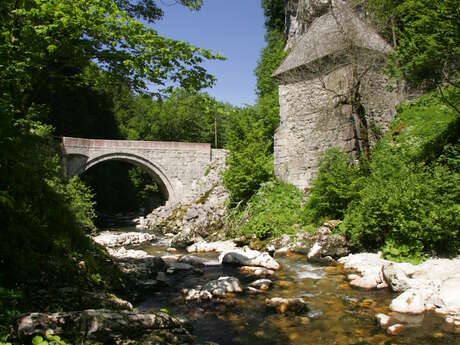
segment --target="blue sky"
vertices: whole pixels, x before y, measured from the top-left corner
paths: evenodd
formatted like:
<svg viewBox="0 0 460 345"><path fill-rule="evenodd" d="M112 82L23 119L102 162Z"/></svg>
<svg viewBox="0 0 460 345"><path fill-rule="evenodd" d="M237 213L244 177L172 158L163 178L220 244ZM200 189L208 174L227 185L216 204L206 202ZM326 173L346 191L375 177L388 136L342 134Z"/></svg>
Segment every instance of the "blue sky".
<svg viewBox="0 0 460 345"><path fill-rule="evenodd" d="M264 22L263 11L260 4L260 0L205 0L202 9L197 12L192 12L183 6L177 5L175 0L159 0L159 5L164 9L164 18L153 26L160 34L167 37L186 41L198 47L207 48L220 53L226 57L227 61L211 61L204 64L206 69L218 79L213 88L206 91L219 100L231 103L235 105L253 104L256 98L255 91L256 80L254 74L254 70L264 45Z"/></svg>

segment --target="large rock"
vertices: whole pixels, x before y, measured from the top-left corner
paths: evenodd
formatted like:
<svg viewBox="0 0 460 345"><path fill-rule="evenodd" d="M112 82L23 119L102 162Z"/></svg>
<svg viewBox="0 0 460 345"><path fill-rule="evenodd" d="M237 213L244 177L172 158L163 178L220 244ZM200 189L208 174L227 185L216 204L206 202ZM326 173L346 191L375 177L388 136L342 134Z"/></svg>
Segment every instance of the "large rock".
<svg viewBox="0 0 460 345"><path fill-rule="evenodd" d="M249 284L249 286L260 290L268 290L272 284L272 281L268 279L259 279Z"/></svg>
<svg viewBox="0 0 460 345"><path fill-rule="evenodd" d="M390 318L389 316L382 313L380 313L375 316L375 318L377 323L381 328L386 329L390 324Z"/></svg>
<svg viewBox="0 0 460 345"><path fill-rule="evenodd" d="M380 254L362 253L341 258L339 262L343 264L346 269L354 269L358 274L349 274L350 285L365 288L376 288L389 286L394 292L404 292L391 301L390 308L396 312L406 314L420 314L426 311L434 311L446 315L447 327L453 332L460 331L452 320L457 320L460 325L460 272L460 258L452 259L430 259L416 266L409 263L396 263L381 259Z"/></svg>
<svg viewBox="0 0 460 345"><path fill-rule="evenodd" d="M174 273L178 271L188 271L193 270L193 266L190 264L186 263L174 262L176 263L171 263L167 264L168 268L167 267L166 273L170 274Z"/></svg>
<svg viewBox="0 0 460 345"><path fill-rule="evenodd" d="M440 308L440 312L444 313L455 314L460 315L460 274L455 276L447 279L441 284L439 291L439 299L441 303Z"/></svg>
<svg viewBox="0 0 460 345"><path fill-rule="evenodd" d="M109 248L121 247L133 245L138 245L147 242L153 241L156 239L154 235L146 233L136 232L118 233L107 231L105 231L92 238L95 242Z"/></svg>
<svg viewBox="0 0 460 345"><path fill-rule="evenodd" d="M127 249L123 247L115 249L108 248L108 253L115 259L121 260L128 259L144 259L152 256L147 253L147 252L141 250Z"/></svg>
<svg viewBox="0 0 460 345"><path fill-rule="evenodd" d="M79 312L35 313L24 316L18 319L16 328L18 339L22 342L26 342L36 335L45 335L46 330L65 339L72 339L83 338L89 340L94 340L106 343L114 343L117 338L134 340L139 339L146 335L162 337L164 336L170 339L177 338L178 342L171 342L171 344L178 343L192 344L193 340L190 334L184 326L184 323L169 315L161 312L148 314L123 311L99 310L87 310Z"/></svg>
<svg viewBox="0 0 460 345"><path fill-rule="evenodd" d="M192 228L187 226L187 227L173 237L170 244L173 248L183 249L192 244L200 241L204 241L202 236L198 234L196 230Z"/></svg>
<svg viewBox="0 0 460 345"><path fill-rule="evenodd" d="M393 263L387 263L382 268L385 281L386 281L391 289L396 292L402 292L410 288L410 280L407 276L403 269L399 268L397 264Z"/></svg>
<svg viewBox="0 0 460 345"><path fill-rule="evenodd" d="M211 240L221 239L223 235L224 220L227 213L226 202L228 198L228 193L223 186L221 173L225 168L225 154L220 157L215 157L206 174L192 186L193 190L192 194L198 196L192 200L185 200L179 203L166 205L158 208L148 215L143 224L150 229L163 233L171 233L176 234L172 241L171 246L178 248L183 248L196 242L204 239Z"/></svg>
<svg viewBox="0 0 460 345"><path fill-rule="evenodd" d="M278 270L280 267L279 263L274 259L266 252L262 253L258 251L249 249L251 248L246 246L242 248L236 248L230 251L224 252L220 254L219 258L220 262L228 264L234 264L242 266L258 266L274 270Z"/></svg>
<svg viewBox="0 0 460 345"><path fill-rule="evenodd" d="M202 287L199 286L194 289L184 290L185 298L187 301L194 300L209 300L215 298L221 298L225 296L230 293L241 293L242 289L241 285L238 279L234 277L221 277L216 280L213 280L207 283Z"/></svg>
<svg viewBox="0 0 460 345"><path fill-rule="evenodd" d="M332 225L329 223L324 223L326 224L319 228L312 237L313 245L312 249L316 244L317 248L315 255L311 256L309 254L309 260L316 259L320 259L326 257L331 257L335 259L342 257L346 255L350 252L346 239L343 235L331 233L334 225Z"/></svg>
<svg viewBox="0 0 460 345"><path fill-rule="evenodd" d="M334 234L332 231L339 221L330 221L321 226L315 233L303 232L299 232L295 235L284 235L281 237L270 241L266 248L272 248L276 252L283 248L282 253L292 252L303 255L306 255L310 261L329 262L335 260L348 254L349 252L348 244L345 237L339 234Z"/></svg>
<svg viewBox="0 0 460 345"><path fill-rule="evenodd" d="M232 249L236 248L236 244L231 240L228 240L224 241L219 241L211 242L201 241L189 246L186 250L190 253L197 252L214 252L221 253L227 251L234 250Z"/></svg>
<svg viewBox="0 0 460 345"><path fill-rule="evenodd" d="M422 290L409 289L407 290L396 298L392 300L390 305L390 309L396 312L402 313L415 314L419 314L425 312L425 296Z"/></svg>
<svg viewBox="0 0 460 345"><path fill-rule="evenodd" d="M119 266L125 276L133 287L133 295L136 295L145 291L150 290L157 285L156 277L158 273L166 270L167 266L163 259L160 257L145 255L146 256L134 257L130 256L126 257L114 257L115 261Z"/></svg>
<svg viewBox="0 0 460 345"><path fill-rule="evenodd" d="M258 277L263 277L272 276L276 273L272 270L270 270L262 267L250 266L243 266L239 269L242 274L246 274Z"/></svg>
<svg viewBox="0 0 460 345"><path fill-rule="evenodd" d="M185 255L181 257L180 257L179 261L180 263L184 263L192 265L192 266L201 267L205 265L206 260L200 257L191 255Z"/></svg>
<svg viewBox="0 0 460 345"><path fill-rule="evenodd" d="M427 280L437 284L456 275L460 274L460 257L455 259L430 259L416 266L412 275L412 278L422 280Z"/></svg>
<svg viewBox="0 0 460 345"><path fill-rule="evenodd" d="M382 259L380 253L375 254L373 253L361 253L359 254L351 254L343 258L339 259L339 263L343 264L345 269L351 269L356 271L360 274L349 276L351 285L357 287L368 289L373 289L380 286L385 287L387 286L383 276L382 269L385 264L389 263L389 261Z"/></svg>

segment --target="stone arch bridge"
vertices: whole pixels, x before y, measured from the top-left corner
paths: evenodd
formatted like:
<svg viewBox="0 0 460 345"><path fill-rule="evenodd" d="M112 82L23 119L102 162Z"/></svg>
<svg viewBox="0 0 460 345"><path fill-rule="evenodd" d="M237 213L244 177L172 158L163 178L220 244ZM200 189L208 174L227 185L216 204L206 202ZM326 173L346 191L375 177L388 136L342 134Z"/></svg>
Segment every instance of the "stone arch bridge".
<svg viewBox="0 0 460 345"><path fill-rule="evenodd" d="M190 200L199 195L198 181L204 177L207 168L213 161L223 165L225 158L225 150L217 149L211 149L211 145L206 143L171 142L119 140L91 139L63 137L62 142L64 175L68 178L81 174L97 164L107 161L115 160L128 162L141 167L150 173L157 183L162 193L169 203L173 203Z"/></svg>

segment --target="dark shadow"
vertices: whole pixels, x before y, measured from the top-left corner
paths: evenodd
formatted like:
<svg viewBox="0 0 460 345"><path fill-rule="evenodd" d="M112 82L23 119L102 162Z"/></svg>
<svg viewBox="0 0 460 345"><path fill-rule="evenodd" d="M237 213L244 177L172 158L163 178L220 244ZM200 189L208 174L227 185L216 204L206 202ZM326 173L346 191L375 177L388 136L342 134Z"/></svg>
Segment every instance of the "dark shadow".
<svg viewBox="0 0 460 345"><path fill-rule="evenodd" d="M159 184L154 177L145 170L137 166L127 162L114 160L100 163L92 167L81 175L82 180L91 187L95 195L96 206L95 207L98 217L95 224L99 227L130 225L131 220L139 216L144 216L151 212L153 209L165 204L169 197L159 188Z"/></svg>

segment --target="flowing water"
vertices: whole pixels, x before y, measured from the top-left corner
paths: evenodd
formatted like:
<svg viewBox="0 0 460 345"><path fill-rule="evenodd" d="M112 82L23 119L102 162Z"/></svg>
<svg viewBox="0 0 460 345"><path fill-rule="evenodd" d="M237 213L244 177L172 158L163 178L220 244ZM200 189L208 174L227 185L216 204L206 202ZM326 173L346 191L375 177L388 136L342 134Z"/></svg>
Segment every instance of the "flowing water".
<svg viewBox="0 0 460 345"><path fill-rule="evenodd" d="M258 278L239 273L238 267L217 265L201 267L203 273L199 274L188 271L180 271L168 276L167 286L156 292L152 292L137 308L143 311L166 309L173 315L184 317L191 321L197 344L209 341L222 345L231 344L263 345L312 344L374 344L378 345L399 344L431 344L460 345L460 336L447 333L444 329L444 320L438 315L431 313L414 316L392 314L393 318L398 319L407 326L404 332L401 336L390 336L377 326L373 316L378 313L391 314L388 306L394 295L387 290L369 291L351 288L345 279L346 275L340 267L314 265L307 262L305 256L293 256L278 259L283 268L270 278L275 283L269 290L261 294L255 295L244 292L216 302L186 302L181 292L183 288L192 288L223 276L236 276L244 287ZM302 297L309 305L310 311L300 315L289 313L279 314L265 306L265 299L274 297ZM168 240L161 239L157 242L137 247L153 255L171 255L184 254L180 252L172 254L166 252ZM218 254L195 254L214 261Z"/></svg>

